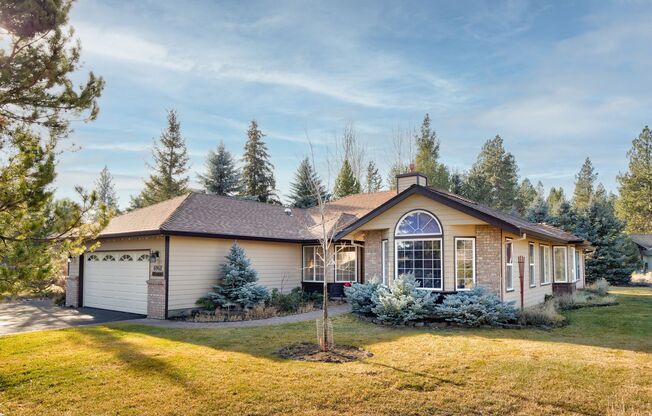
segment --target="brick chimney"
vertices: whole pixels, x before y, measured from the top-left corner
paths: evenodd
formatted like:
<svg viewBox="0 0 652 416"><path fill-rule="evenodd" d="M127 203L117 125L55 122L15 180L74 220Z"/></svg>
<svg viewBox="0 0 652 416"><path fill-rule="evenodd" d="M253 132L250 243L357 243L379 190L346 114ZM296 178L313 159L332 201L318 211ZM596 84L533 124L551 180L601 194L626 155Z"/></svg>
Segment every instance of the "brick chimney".
<svg viewBox="0 0 652 416"><path fill-rule="evenodd" d="M397 187L397 193L400 193L407 189L411 186L415 184L423 186L428 186L428 182L426 176L418 172L416 172L414 163L409 164L409 171L410 172L396 175Z"/></svg>

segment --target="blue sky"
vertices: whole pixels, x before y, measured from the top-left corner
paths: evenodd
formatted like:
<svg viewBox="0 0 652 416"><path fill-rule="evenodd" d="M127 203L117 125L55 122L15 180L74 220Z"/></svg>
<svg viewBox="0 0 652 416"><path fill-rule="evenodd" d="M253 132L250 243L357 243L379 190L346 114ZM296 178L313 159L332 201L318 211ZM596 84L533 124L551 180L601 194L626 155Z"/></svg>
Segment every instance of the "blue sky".
<svg viewBox="0 0 652 416"><path fill-rule="evenodd" d="M454 169L469 169L484 141L499 133L517 160L522 177L571 190L574 177L585 157L591 157L606 188L616 190L615 175L627 167L625 154L633 138L652 120L652 53L652 5L647 1L583 2L466 1L462 2L296 1L244 2L106 1L86 0L75 3L70 19L82 44L83 71L92 70L106 80L99 119L89 124L77 123L62 155L57 182L58 196L73 196L73 185L90 187L105 163L113 173L122 207L141 188L152 143L165 125L167 107L177 109L191 157L192 181L203 168L206 153L222 140L235 155L241 154L248 122L255 117L264 133L275 166L279 191L284 195L300 159L309 152L308 141L314 144L319 170L328 177L325 160L346 123L353 123L367 154L385 171L393 157L392 132L417 127L427 111L440 138L442 160Z"/></svg>

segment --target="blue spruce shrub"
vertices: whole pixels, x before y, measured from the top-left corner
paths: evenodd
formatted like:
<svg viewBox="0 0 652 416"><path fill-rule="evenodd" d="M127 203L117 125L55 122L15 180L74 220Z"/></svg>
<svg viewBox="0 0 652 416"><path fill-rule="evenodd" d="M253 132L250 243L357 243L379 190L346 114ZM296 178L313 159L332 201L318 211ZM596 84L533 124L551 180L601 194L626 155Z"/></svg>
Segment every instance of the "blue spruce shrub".
<svg viewBox="0 0 652 416"><path fill-rule="evenodd" d="M494 294L488 292L481 288L476 288L471 290L445 296L443 302L435 308L435 316L449 322L454 322L468 326L495 325L503 324L515 321L517 318L517 312L513 305L513 302L503 302Z"/></svg>
<svg viewBox="0 0 652 416"><path fill-rule="evenodd" d="M217 285L213 286L213 291L208 293L206 297L199 299L196 303L212 310L219 308L232 309L236 308L247 309L253 308L264 302L269 296L268 291L266 288L257 284L257 273L251 266L250 261L241 247L234 243L226 257L226 262L222 267L224 275L219 281Z"/></svg>
<svg viewBox="0 0 652 416"><path fill-rule="evenodd" d="M351 306L353 313L364 315L372 315L372 310L375 305L372 298L380 286L380 284L375 282L369 282L364 284L354 283L349 287L344 287L344 292L348 302Z"/></svg>
<svg viewBox="0 0 652 416"><path fill-rule="evenodd" d="M372 299L374 304L372 311L380 320L397 323L403 323L411 321L418 321L432 314L435 307L436 296L433 296L429 291L418 290L418 283L412 274L400 275L393 283L390 288L382 286L373 294Z"/></svg>

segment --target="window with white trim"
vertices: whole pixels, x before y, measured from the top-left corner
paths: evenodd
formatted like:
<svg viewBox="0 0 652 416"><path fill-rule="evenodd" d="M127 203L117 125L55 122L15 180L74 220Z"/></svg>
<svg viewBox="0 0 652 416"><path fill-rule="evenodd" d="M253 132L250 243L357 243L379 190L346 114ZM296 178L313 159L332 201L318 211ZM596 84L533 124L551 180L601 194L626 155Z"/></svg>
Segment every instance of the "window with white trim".
<svg viewBox="0 0 652 416"><path fill-rule="evenodd" d="M536 287L536 264L535 255L536 251L534 243L529 243L528 248L528 269L529 281L530 287Z"/></svg>
<svg viewBox="0 0 652 416"><path fill-rule="evenodd" d="M576 250L575 253L575 259L576 277L576 281L577 281L581 280L582 264L581 259L580 250Z"/></svg>
<svg viewBox="0 0 652 416"><path fill-rule="evenodd" d="M310 282L323 282L325 272L323 250L321 246L303 246L303 253L304 264L303 271L303 281Z"/></svg>
<svg viewBox="0 0 652 416"><path fill-rule="evenodd" d="M513 282L514 284L513 273L513 243L511 239L507 239L505 242L505 288L508 292L514 289Z"/></svg>
<svg viewBox="0 0 652 416"><path fill-rule="evenodd" d="M563 246L553 246L553 272L554 282L559 282L563 283L568 282L568 278L567 274L568 268L567 247Z"/></svg>
<svg viewBox="0 0 652 416"><path fill-rule="evenodd" d="M346 246L336 246L336 250L335 257L336 255L335 282L355 282L357 279L357 248L354 246L348 245Z"/></svg>
<svg viewBox="0 0 652 416"><path fill-rule="evenodd" d="M577 268L576 255L576 251L575 247L571 247L570 250L571 270L571 281L575 283L578 279L577 278Z"/></svg>
<svg viewBox="0 0 652 416"><path fill-rule="evenodd" d="M381 243L381 248L382 280L382 284L386 286L388 285L388 240L384 239Z"/></svg>
<svg viewBox="0 0 652 416"><path fill-rule="evenodd" d="M475 285L476 277L475 238L460 237L455 239L455 268L456 290L471 290Z"/></svg>
<svg viewBox="0 0 652 416"><path fill-rule="evenodd" d="M549 284L551 277L550 268L551 256L550 251L550 247L546 245L540 245L540 280L541 284Z"/></svg>
<svg viewBox="0 0 652 416"><path fill-rule="evenodd" d="M412 274L422 289L431 290L443 290L442 265L442 238L433 238L433 236L441 236L442 228L435 216L424 210L415 210L404 215L399 221L395 229L395 276Z"/></svg>

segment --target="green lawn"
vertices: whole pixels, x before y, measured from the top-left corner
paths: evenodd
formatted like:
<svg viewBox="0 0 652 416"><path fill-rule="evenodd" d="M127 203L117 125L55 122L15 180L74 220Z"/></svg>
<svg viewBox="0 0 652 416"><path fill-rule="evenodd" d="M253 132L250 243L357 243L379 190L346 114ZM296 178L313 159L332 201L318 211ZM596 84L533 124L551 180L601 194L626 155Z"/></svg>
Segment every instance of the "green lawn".
<svg viewBox="0 0 652 416"><path fill-rule="evenodd" d="M272 353L287 343L314 339L315 330L312 322L273 327L212 330L172 330L125 324L116 324L0 337L0 413L7 415L78 414L163 415L292 414L296 415L457 414L542 414L621 415L652 414L652 288L616 288L620 304L616 306L579 310L569 313L571 325L551 332L536 330L425 330L378 327L347 316L335 319L336 342L362 346L375 354L364 362L337 364L295 362L276 359Z"/></svg>

